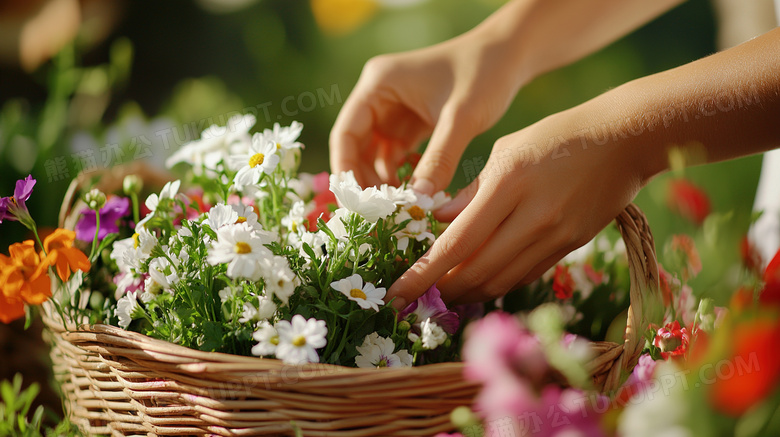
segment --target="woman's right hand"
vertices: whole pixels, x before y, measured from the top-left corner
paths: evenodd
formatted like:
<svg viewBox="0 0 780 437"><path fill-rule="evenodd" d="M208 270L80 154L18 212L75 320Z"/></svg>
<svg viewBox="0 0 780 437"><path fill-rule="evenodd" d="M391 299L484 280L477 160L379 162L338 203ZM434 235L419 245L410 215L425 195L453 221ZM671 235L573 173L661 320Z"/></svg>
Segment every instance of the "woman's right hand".
<svg viewBox="0 0 780 437"><path fill-rule="evenodd" d="M503 115L522 83L522 75L500 44L493 44L485 31L478 28L441 44L409 52L377 56L367 62L354 89L342 108L330 136L330 158L332 172L353 170L358 181L363 187L385 183L398 183L396 174L400 163L407 154L416 150L424 139L431 139L413 175L413 185L416 190L429 194L446 188L451 181L463 152L472 139L492 126Z"/></svg>

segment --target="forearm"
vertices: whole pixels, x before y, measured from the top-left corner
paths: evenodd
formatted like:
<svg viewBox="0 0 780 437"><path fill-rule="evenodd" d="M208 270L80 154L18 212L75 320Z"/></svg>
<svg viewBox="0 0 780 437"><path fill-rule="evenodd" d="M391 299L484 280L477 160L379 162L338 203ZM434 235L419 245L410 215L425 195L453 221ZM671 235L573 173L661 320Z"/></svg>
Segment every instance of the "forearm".
<svg viewBox="0 0 780 437"><path fill-rule="evenodd" d="M541 74L580 59L602 48L683 1L683 0L514 0L507 4L469 33L498 47L505 54L508 66L519 73L521 86Z"/></svg>
<svg viewBox="0 0 780 437"><path fill-rule="evenodd" d="M719 161L766 151L780 146L780 27L744 44L668 71L645 77L628 83L561 114L575 134L577 144L584 148L603 145L620 149L628 153L620 156L633 164L643 183L669 167L668 152L671 147L699 147L705 151L707 162Z"/></svg>

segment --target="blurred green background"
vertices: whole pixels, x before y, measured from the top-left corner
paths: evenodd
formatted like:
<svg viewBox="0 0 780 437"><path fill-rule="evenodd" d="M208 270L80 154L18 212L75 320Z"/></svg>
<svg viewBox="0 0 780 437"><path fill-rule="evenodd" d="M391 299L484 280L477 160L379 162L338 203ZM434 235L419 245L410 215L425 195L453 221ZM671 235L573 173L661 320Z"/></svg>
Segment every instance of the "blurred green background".
<svg viewBox="0 0 780 437"><path fill-rule="evenodd" d="M55 226L58 207L70 179L81 170L90 171L141 158L158 167L171 152L214 122L222 124L233 112L256 112L260 129L297 120L305 125L301 141L307 146L301 170L313 172L328 170L326 138L341 106L354 85L365 61L374 55L417 48L440 42L472 28L504 2L493 0L427 0L404 7L387 7L369 1L331 0L232 0L173 0L161 2L80 2L81 21L76 38L47 60L26 67L4 66L0 74L0 195L11 195L15 181L32 172L39 182L29 205L42 226ZM506 115L495 127L474 140L463 159L486 158L494 140L555 112L580 103L629 80L676 66L715 52L716 28L712 7L707 0L691 0L608 47L577 63L541 77L522 90ZM738 259L738 242L747 229L760 165L760 156L732 162L685 170L685 177L704 188L712 203L713 216L701 227L671 213L666 205L668 177L659 177L639 195L637 201L646 212L660 247L673 232L695 235L703 258L704 272L692 285L696 292L723 297L736 281L728 270ZM23 227L11 222L0 227L1 247L26 237ZM450 188L464 187L468 176L461 170Z"/></svg>

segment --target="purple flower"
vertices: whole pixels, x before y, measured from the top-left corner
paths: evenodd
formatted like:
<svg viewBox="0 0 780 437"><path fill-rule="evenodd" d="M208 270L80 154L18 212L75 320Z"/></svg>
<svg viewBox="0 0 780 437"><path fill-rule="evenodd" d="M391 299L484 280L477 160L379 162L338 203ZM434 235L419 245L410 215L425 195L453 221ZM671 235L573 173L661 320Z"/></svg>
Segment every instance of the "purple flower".
<svg viewBox="0 0 780 437"><path fill-rule="evenodd" d="M100 227L98 239L101 240L111 233L119 233L118 221L129 213L130 205L129 199L121 197L111 197L100 211ZM82 216L76 226L75 230L77 239L81 241L90 242L94 239L97 223L95 210L90 209L86 209L82 211Z"/></svg>
<svg viewBox="0 0 780 437"><path fill-rule="evenodd" d="M25 202L30 198L34 187L37 181L29 175L24 179L17 181L13 196L0 198L0 224L4 220L17 220L29 228L33 222Z"/></svg>
<svg viewBox="0 0 780 437"><path fill-rule="evenodd" d="M449 334L454 334L457 330L460 323L457 312L449 311L441 298L441 294L435 284L421 296L398 314L399 320L405 320L410 314L415 314L413 326L418 332L422 322L429 318Z"/></svg>

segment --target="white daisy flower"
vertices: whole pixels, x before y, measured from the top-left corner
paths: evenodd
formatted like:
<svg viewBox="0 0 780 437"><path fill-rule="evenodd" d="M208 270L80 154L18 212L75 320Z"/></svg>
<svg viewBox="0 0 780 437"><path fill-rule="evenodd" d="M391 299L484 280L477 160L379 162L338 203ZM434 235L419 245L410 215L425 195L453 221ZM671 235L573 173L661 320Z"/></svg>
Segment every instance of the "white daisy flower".
<svg viewBox="0 0 780 437"><path fill-rule="evenodd" d="M171 290L180 279L178 275L166 258L158 257L150 261L148 270L149 276L145 281L144 292L140 297L143 302L148 302L161 292Z"/></svg>
<svg viewBox="0 0 780 437"><path fill-rule="evenodd" d="M447 339L447 333L438 325L429 318L427 318L421 325L422 335L421 333L422 342L422 346L426 349L432 350L435 349L444 343Z"/></svg>
<svg viewBox="0 0 780 437"><path fill-rule="evenodd" d="M120 271L127 273L140 270L142 265L149 257L152 251L158 242L156 236L143 227L137 229L137 231L132 237L114 242L110 256L117 264Z"/></svg>
<svg viewBox="0 0 780 437"><path fill-rule="evenodd" d="M254 126L256 119L254 115L248 114L244 115L235 115L228 120L227 126L212 125L202 132L200 139L192 141L182 146L170 157L166 161L166 167L171 168L177 164L183 162L191 165L195 174L200 176L204 171L211 175L220 161L226 161L232 150L248 149L251 143L251 138L248 132Z"/></svg>
<svg viewBox="0 0 780 437"><path fill-rule="evenodd" d="M246 187L253 186L259 184L264 173L269 175L273 173L280 161L280 157L277 153L277 149L275 143L265 142L255 137L252 142L249 154L235 155L231 156L231 162L236 166L241 165L234 179L234 182L237 189L242 190Z"/></svg>
<svg viewBox="0 0 780 437"><path fill-rule="evenodd" d="M251 302L245 302L243 305L243 310L242 317L237 320L241 323L245 323L250 322L255 323L260 321L267 320L274 316L277 309L277 307L269 297L265 296L257 296L258 300L258 305L256 306Z"/></svg>
<svg viewBox="0 0 780 437"><path fill-rule="evenodd" d="M386 293L386 289L382 287L376 288L373 284L369 283L363 284L363 278L357 273L350 277L331 283L331 287L345 295L350 300L357 302L360 307L364 309L371 308L379 312L378 305L384 305L383 299Z"/></svg>
<svg viewBox="0 0 780 437"><path fill-rule="evenodd" d="M272 130L267 128L261 133L255 134L253 141L257 139L265 143L272 143L277 150L297 150L303 148L303 145L299 142L297 140L303 128L303 124L296 121L293 121L291 125L287 127L281 127L279 123L275 123Z"/></svg>
<svg viewBox="0 0 780 437"><path fill-rule="evenodd" d="M312 250L317 258L324 256L323 246L328 240L327 236L321 230L316 232L305 232L300 237L300 243L306 243ZM299 252L301 256L309 260L309 254L303 249L303 245L301 244Z"/></svg>
<svg viewBox="0 0 780 437"><path fill-rule="evenodd" d="M277 323L275 327L278 333L279 339L279 343L276 349L276 357L280 359L287 364L302 364L310 362L319 362L319 357L316 349L324 347L327 343L327 327L325 322L314 318L306 320L302 315L294 315L291 321L282 320Z"/></svg>
<svg viewBox="0 0 780 437"><path fill-rule="evenodd" d="M161 203L168 202L178 197L187 204L190 200L183 194L178 194L178 191L181 185L181 180L176 180L165 184L159 195L155 193L150 194L144 203L150 212L136 224L136 232L145 227L145 224L153 218Z"/></svg>
<svg viewBox="0 0 780 437"><path fill-rule="evenodd" d="M427 219L428 214L434 206L434 200L429 196L422 194L415 194L415 200L403 206L401 210L395 217L395 222L399 224L409 220L405 228L399 231L394 234L398 240L397 249L403 251L407 249L411 238L420 241L428 240L433 242L435 238L434 234L429 231L429 223Z"/></svg>
<svg viewBox="0 0 780 437"><path fill-rule="evenodd" d="M381 191L374 187L370 187L364 190L357 184L352 171L339 173L330 175L330 189L335 195L339 204L345 208L362 216L368 221L374 223L379 219L386 217L395 211L396 207L394 203Z"/></svg>
<svg viewBox="0 0 780 437"><path fill-rule="evenodd" d="M232 287L229 286L222 289L218 292L220 299L223 304L231 300L235 297L236 293Z"/></svg>
<svg viewBox="0 0 780 437"><path fill-rule="evenodd" d="M444 191L440 191L436 193L432 196L433 205L430 209L434 211L438 209L445 204L452 200L449 194Z"/></svg>
<svg viewBox="0 0 780 437"><path fill-rule="evenodd" d="M288 302L290 297L294 292L298 284L297 277L290 267L286 258L281 256L274 256L263 261L263 272L266 294L271 295L275 295L285 306Z"/></svg>
<svg viewBox="0 0 780 437"><path fill-rule="evenodd" d="M410 189L402 187L394 187L387 184L382 184L379 189L388 199L398 206L406 205L406 204L414 202L416 200L416 196L414 191Z"/></svg>
<svg viewBox="0 0 780 437"><path fill-rule="evenodd" d="M303 225L307 212L304 202L299 200L294 202L288 214L282 218L281 224L286 227L291 233L297 233L301 230L305 230Z"/></svg>
<svg viewBox="0 0 780 437"><path fill-rule="evenodd" d="M263 240L245 223L227 225L217 230L218 238L209 252L207 259L210 264L215 265L228 263L227 274L231 279L244 278L254 281L260 280L262 272L262 264L263 260L272 256L271 251L263 245Z"/></svg>
<svg viewBox="0 0 780 437"><path fill-rule="evenodd" d="M134 313L140 308L137 302L136 293L128 293L117 301L117 305L115 311L116 316L119 318L119 326L127 330L127 328L134 318Z"/></svg>
<svg viewBox="0 0 780 437"><path fill-rule="evenodd" d="M253 230L262 230L262 226L258 222L258 217L253 207L249 205L237 204L233 204L229 205L222 203L214 206L209 210L207 219L203 221L203 224L207 224L215 231L226 225L241 223L247 223Z"/></svg>
<svg viewBox="0 0 780 437"><path fill-rule="evenodd" d="M253 338L259 343L253 347L251 351L253 355L260 356L268 356L274 354L279 343L279 335L275 327L271 325L268 321L263 321L258 324L258 329L253 334Z"/></svg>
<svg viewBox="0 0 780 437"><path fill-rule="evenodd" d="M400 367L412 367L412 357L406 349L395 352L395 343L389 338L385 338L380 336L375 332L366 336L362 345L356 348L359 354L355 359L356 365L361 368Z"/></svg>

